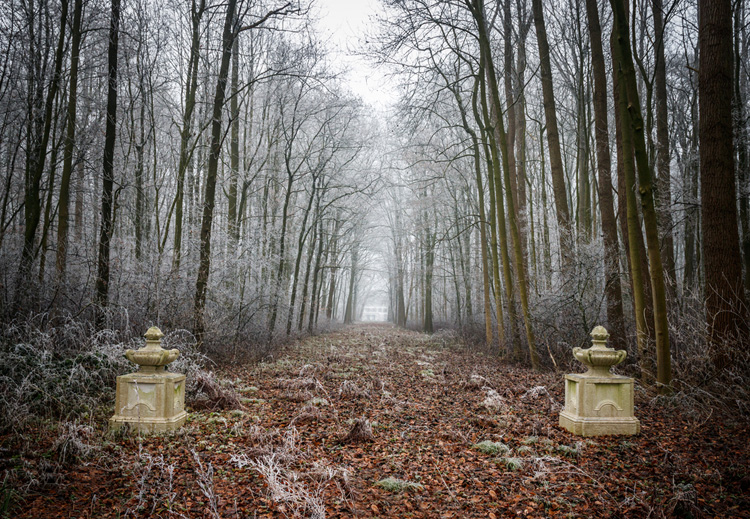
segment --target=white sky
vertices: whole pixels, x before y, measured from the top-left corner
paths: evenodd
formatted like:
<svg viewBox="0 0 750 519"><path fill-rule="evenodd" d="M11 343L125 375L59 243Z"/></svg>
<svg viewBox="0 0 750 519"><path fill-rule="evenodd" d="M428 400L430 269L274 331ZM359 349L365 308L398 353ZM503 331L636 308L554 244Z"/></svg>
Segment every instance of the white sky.
<svg viewBox="0 0 750 519"><path fill-rule="evenodd" d="M350 69L346 76L349 88L367 103L382 110L395 101L395 91L383 70L374 68L366 58L355 55L355 50L360 49L365 45L366 33L375 26L375 15L382 12L380 0L316 0L316 10L320 17L318 24L323 41L329 41L334 63L341 64Z"/></svg>

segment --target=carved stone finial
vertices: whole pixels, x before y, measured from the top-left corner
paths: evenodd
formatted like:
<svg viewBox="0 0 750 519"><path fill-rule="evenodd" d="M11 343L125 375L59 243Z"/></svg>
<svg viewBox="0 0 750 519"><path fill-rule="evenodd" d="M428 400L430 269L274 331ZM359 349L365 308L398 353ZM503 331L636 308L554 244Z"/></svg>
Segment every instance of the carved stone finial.
<svg viewBox="0 0 750 519"><path fill-rule="evenodd" d="M594 328L590 334L594 342L606 342L610 336L608 332L603 326L599 325Z"/></svg>
<svg viewBox="0 0 750 519"><path fill-rule="evenodd" d="M158 327L152 327L143 335L146 339L146 345L138 350L129 349L125 353L126 358L140 366L140 371L147 372L159 372L164 371L164 366L174 361L179 355L178 349L164 350L161 345L161 339L165 336Z"/></svg>
<svg viewBox="0 0 750 519"><path fill-rule="evenodd" d="M589 368L587 374L594 376L607 377L611 377L610 368L624 361L627 355L626 350L617 350L607 347L607 341L609 334L605 328L601 326L597 326L591 331L592 345L589 349L574 348L573 353L577 360L584 364Z"/></svg>
<svg viewBox="0 0 750 519"><path fill-rule="evenodd" d="M148 341L159 341L165 336L158 327L154 326L148 329L144 336Z"/></svg>

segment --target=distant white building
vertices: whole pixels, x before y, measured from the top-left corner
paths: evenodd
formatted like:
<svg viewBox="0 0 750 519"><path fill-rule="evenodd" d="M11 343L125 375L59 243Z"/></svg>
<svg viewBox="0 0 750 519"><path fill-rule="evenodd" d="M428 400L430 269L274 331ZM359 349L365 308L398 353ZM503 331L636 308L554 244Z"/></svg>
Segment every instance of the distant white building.
<svg viewBox="0 0 750 519"><path fill-rule="evenodd" d="M362 314L362 321L387 321L388 317L388 306L382 306L368 305L364 307Z"/></svg>

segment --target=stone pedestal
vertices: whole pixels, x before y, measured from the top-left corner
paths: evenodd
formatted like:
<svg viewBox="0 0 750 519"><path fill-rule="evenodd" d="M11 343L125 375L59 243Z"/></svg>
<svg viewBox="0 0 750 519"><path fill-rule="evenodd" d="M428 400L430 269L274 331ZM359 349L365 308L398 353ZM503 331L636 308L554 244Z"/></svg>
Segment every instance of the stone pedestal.
<svg viewBox="0 0 750 519"><path fill-rule="evenodd" d="M597 326L592 333L594 346L588 349L574 348L574 356L589 367L588 372L583 374L569 374L565 376L565 408L560 412L559 419L560 426L574 434L582 436L621 435L631 435L638 434L640 430L640 421L634 417L633 390L633 378L615 375L609 371L610 367L623 361L627 355L624 350L617 351L606 347L606 341L609 335L603 327Z"/></svg>
<svg viewBox="0 0 750 519"><path fill-rule="evenodd" d="M185 375L176 373L165 372L158 374L146 374L138 372L117 377L117 390L114 416L109 419L110 429L116 429L125 423L142 432L159 432L177 429L185 423L187 415L184 409L185 387Z"/></svg>
<svg viewBox="0 0 750 519"><path fill-rule="evenodd" d="M160 340L163 335L159 329L154 327L146 333L147 343L145 347L137 351L129 350L125 353L128 359L140 365L138 372L117 377L115 413L109 420L110 429L117 429L126 424L141 432L159 432L177 429L185 423L187 415L184 409L185 389L185 375L165 371L164 366L176 359L179 354L178 350L163 350L160 345Z"/></svg>

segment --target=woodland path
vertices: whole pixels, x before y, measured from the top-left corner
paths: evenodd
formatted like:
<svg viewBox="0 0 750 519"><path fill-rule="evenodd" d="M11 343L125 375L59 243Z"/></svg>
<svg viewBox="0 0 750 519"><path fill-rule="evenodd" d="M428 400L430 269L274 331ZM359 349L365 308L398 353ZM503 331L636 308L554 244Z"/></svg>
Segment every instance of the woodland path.
<svg viewBox="0 0 750 519"><path fill-rule="evenodd" d="M580 439L557 427L557 417L563 398L562 374L541 374L505 364L487 353L468 350L448 333L428 336L383 325L356 325L328 334L311 337L286 347L272 359L256 365L219 370L242 398L243 410L192 411L188 424L178 434L150 437L109 437L93 458L66 467L59 485L49 492L26 498L20 517L179 517L204 518L319 517L457 518L544 517L750 517L748 425L723 422L713 414L675 412L675 408L638 394L635 409L643 425L639 437ZM372 426L373 441L343 441L358 418L366 418ZM394 493L374 484L388 476L417 484L415 488ZM495 442L496 453L482 453L475 445L484 441Z"/></svg>

